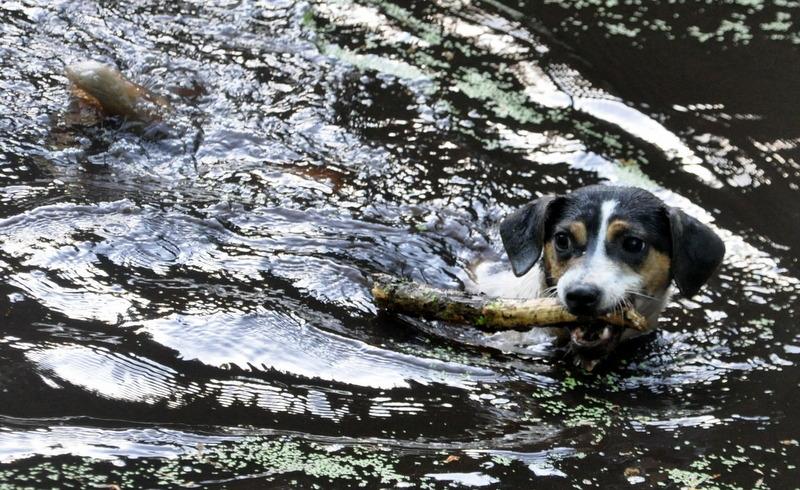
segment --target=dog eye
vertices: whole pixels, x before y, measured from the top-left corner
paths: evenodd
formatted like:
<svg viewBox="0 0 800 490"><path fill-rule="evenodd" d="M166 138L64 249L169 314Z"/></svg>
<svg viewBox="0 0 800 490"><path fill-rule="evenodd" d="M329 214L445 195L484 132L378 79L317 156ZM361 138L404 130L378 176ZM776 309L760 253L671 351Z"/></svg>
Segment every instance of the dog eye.
<svg viewBox="0 0 800 490"><path fill-rule="evenodd" d="M556 250L561 252L565 252L569 250L571 242L568 233L560 232L554 235L554 243Z"/></svg>
<svg viewBox="0 0 800 490"><path fill-rule="evenodd" d="M646 245L644 241L638 238L634 237L627 237L623 240L622 247L626 252L633 254L638 254L644 251Z"/></svg>

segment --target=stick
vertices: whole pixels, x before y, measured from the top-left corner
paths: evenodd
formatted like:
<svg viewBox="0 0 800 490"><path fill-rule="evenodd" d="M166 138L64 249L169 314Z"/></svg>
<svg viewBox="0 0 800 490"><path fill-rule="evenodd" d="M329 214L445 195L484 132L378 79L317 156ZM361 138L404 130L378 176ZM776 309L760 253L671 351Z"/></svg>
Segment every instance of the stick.
<svg viewBox="0 0 800 490"><path fill-rule="evenodd" d="M436 289L425 285L383 274L375 274L373 278L372 293L378 305L387 310L457 323L467 323L488 331L517 330L526 330L531 328L579 322L581 319L569 313L556 298L539 298L524 300L491 298L481 295L474 295L461 291ZM642 331L646 329L646 319L632 309L627 309L619 313L608 314L597 319L612 325L636 329Z"/></svg>

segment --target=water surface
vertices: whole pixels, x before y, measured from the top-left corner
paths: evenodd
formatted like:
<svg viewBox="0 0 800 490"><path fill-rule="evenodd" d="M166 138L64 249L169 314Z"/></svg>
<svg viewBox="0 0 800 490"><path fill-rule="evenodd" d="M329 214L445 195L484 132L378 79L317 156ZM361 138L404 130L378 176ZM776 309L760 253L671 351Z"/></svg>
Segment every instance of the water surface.
<svg viewBox="0 0 800 490"><path fill-rule="evenodd" d="M0 487L80 488L116 484L126 488L200 485L219 488L451 486L786 488L797 484L800 431L793 397L800 385L800 338L795 321L800 272L797 259L800 121L796 118L800 6L787 1L565 2L339 0L219 3L7 2L0 7L0 308ZM720 274L693 300L677 298L663 314L663 330L628 346L601 372L587 376L547 345L533 344L500 351L480 335L378 315L369 295L368 274L385 271L444 287L467 286L474 261L502 255L495 226L508 211L539 195L597 183L639 185L713 226L725 240L729 253ZM64 65L87 58L107 62L169 100L172 110L163 123L143 126L115 119L88 126L73 116Z"/></svg>

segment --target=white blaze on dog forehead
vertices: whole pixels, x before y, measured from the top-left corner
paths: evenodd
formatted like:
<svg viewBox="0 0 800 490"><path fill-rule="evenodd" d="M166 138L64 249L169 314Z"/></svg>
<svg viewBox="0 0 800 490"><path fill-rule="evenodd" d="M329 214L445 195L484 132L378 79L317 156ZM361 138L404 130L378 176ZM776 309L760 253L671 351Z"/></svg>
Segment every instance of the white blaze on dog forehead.
<svg viewBox="0 0 800 490"><path fill-rule="evenodd" d="M616 200L608 200L601 203L598 229L593 250L581 261L569 269L559 280L557 284L558 298L566 304L566 294L572 287L583 284L596 286L601 292L599 310L610 310L619 304L626 296L629 291L635 291L640 288L641 282L639 275L622 267L615 261L608 257L606 250L606 237L609 224L618 203Z"/></svg>
<svg viewBox="0 0 800 490"><path fill-rule="evenodd" d="M594 254L592 255L599 255L606 256L605 243L605 238L607 234L608 226L612 215L618 203L616 200L609 200L603 202L600 208L601 209L598 232L596 239Z"/></svg>

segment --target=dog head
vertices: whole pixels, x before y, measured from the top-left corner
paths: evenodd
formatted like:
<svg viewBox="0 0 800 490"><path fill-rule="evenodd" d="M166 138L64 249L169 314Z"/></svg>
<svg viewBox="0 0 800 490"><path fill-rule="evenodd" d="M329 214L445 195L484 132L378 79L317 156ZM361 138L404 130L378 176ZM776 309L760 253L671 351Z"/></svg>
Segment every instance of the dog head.
<svg viewBox="0 0 800 490"><path fill-rule="evenodd" d="M625 306L631 306L646 317L653 326L669 298L671 282L675 283L685 297L694 296L720 265L725 251L724 243L711 229L678 209L669 207L651 193L636 187L588 186L562 196L546 196L531 202L505 219L500 225L500 233L515 275L525 275L541 258L545 288L555 293L568 310L578 317L591 319ZM573 347L577 350L611 350L619 338L619 332L613 332L607 327L590 340L582 329L572 331Z"/></svg>

